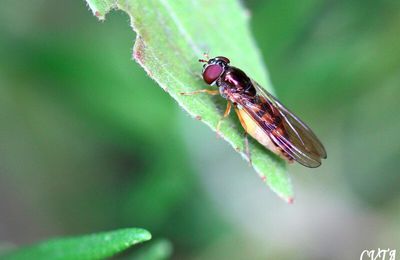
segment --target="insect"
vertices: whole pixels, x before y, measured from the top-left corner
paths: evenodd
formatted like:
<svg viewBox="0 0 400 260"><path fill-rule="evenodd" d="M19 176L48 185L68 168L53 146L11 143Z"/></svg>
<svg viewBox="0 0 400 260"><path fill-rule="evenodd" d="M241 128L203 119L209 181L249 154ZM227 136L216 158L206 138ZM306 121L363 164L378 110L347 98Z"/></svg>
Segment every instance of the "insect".
<svg viewBox="0 0 400 260"><path fill-rule="evenodd" d="M307 167L314 168L321 165L321 159L326 159L327 155L326 151L322 144L310 128L284 106L274 97L238 68L231 66L228 58L222 56L218 56L214 58L206 60L200 59L199 61L204 63L203 67L202 76L204 80L207 84L212 86L216 85L219 90L214 90L204 89L187 93L181 93L184 95L191 95L201 93L206 93L214 95L219 94L228 101L224 115L218 123L217 128L217 133L223 119L229 115L232 105L246 133L247 133L265 147L282 158L289 162L295 161Z"/></svg>

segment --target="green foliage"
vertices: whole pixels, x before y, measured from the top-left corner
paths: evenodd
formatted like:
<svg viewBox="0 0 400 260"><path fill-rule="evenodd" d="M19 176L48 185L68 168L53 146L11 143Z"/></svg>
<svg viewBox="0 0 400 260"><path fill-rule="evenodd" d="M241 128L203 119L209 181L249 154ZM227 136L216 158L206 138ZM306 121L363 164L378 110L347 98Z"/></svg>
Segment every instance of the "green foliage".
<svg viewBox="0 0 400 260"><path fill-rule="evenodd" d="M174 98L183 109L215 130L217 123L220 119L226 103L221 97L211 97L206 95L188 96L181 96L180 92L187 92L206 88L200 77L201 66L196 60L202 57L204 51L210 51L210 56L221 55L229 57L234 65L245 69L253 78L270 91L273 91L257 48L249 31L246 13L237 1L216 1L211 5L204 1L191 2L187 1L147 1L143 2L134 0L118 1L111 1L87 0L89 5L95 15L100 19L104 19L106 13L112 8L117 8L126 12L131 17L131 24L137 34L134 50L134 58L159 85ZM293 194L290 180L286 171L285 163L252 139L250 145L250 150L253 166L260 176L276 193L287 201L291 201ZM243 131L237 119L232 116L223 122L220 131L221 136L232 145L234 149L247 159L244 146ZM152 100L150 95L147 100Z"/></svg>
<svg viewBox="0 0 400 260"><path fill-rule="evenodd" d="M251 14L251 26L265 60L279 98L309 124L326 145L330 156L320 168L312 170L291 165L292 178L301 191L296 205L289 207L267 192L249 167L203 124L190 118L130 57L134 35L127 24L129 17L122 11L109 12L106 22L99 22L89 13L84 1L68 1L56 0L26 1L4 0L0 9L0 220L0 255L14 245L36 241L51 234L84 234L93 230L109 230L134 224L173 241L173 258L188 259L324 259L332 245L326 234L344 239L329 258L352 259L360 255L360 246L396 248L400 243L399 187L400 123L398 115L400 95L400 1L241 0ZM136 259L159 243L154 240L135 246L123 252L122 259ZM205 143L204 147L188 144L187 135L194 136L194 142ZM224 108L220 97L214 97L220 113ZM377 235L367 236L359 230L379 231ZM202 168L203 162L218 164ZM229 176L224 172L219 172L220 168L229 169ZM218 155L226 161L214 161ZM312 244L315 250L303 250ZM207 15L203 13L199 26ZM249 175L243 173L247 167ZM252 76L253 72L244 68Z"/></svg>
<svg viewBox="0 0 400 260"><path fill-rule="evenodd" d="M2 259L12 260L25 259L52 259L57 260L66 259L101 259L112 256L127 249L131 246L151 239L151 234L146 230L134 228L128 228L115 231L106 232L70 238L64 238L51 240L15 251L3 256Z"/></svg>

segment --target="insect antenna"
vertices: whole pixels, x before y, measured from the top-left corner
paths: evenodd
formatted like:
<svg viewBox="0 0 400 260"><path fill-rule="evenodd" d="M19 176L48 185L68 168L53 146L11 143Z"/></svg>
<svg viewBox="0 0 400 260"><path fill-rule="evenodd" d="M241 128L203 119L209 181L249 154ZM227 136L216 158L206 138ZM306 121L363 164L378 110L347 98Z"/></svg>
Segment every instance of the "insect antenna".
<svg viewBox="0 0 400 260"><path fill-rule="evenodd" d="M210 60L209 59L208 51L206 52L204 52L203 55L205 59L199 59L199 62L203 62L206 63Z"/></svg>

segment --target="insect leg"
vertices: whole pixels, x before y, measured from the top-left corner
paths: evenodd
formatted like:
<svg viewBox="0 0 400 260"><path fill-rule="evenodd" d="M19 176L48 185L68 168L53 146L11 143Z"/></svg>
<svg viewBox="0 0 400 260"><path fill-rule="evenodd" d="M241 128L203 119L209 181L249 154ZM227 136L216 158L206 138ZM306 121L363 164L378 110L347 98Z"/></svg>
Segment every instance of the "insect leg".
<svg viewBox="0 0 400 260"><path fill-rule="evenodd" d="M202 90L199 90L191 92L182 92L179 94L186 96L194 95L202 93L206 93L212 95L218 95L219 93L219 91L218 90L200 89Z"/></svg>
<svg viewBox="0 0 400 260"><path fill-rule="evenodd" d="M251 155L249 145L248 135L246 131L244 133L244 141L245 153L248 158L249 164L251 167L252 165Z"/></svg>
<svg viewBox="0 0 400 260"><path fill-rule="evenodd" d="M218 121L216 129L217 131L217 136L219 136L219 131L222 121L230 114L231 108L231 104L228 100L226 109L222 118Z"/></svg>

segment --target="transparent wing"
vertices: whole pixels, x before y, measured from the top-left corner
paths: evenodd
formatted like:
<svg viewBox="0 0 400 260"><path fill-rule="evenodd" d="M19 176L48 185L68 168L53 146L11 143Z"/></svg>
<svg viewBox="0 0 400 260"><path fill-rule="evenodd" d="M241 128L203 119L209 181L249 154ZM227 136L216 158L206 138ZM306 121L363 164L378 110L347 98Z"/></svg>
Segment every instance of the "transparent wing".
<svg viewBox="0 0 400 260"><path fill-rule="evenodd" d="M327 158L326 151L322 144L310 128L284 106L273 96L262 88L256 82L252 81L253 84L256 89L260 102L266 102L273 107L274 113L278 113L281 117L282 122L280 122L283 134L279 133L279 131L271 131L271 126L264 124L262 118L253 113L248 108L248 113L256 119L260 125L274 142L278 145L291 157L298 162L305 166L314 168L319 166L321 163L321 159Z"/></svg>

